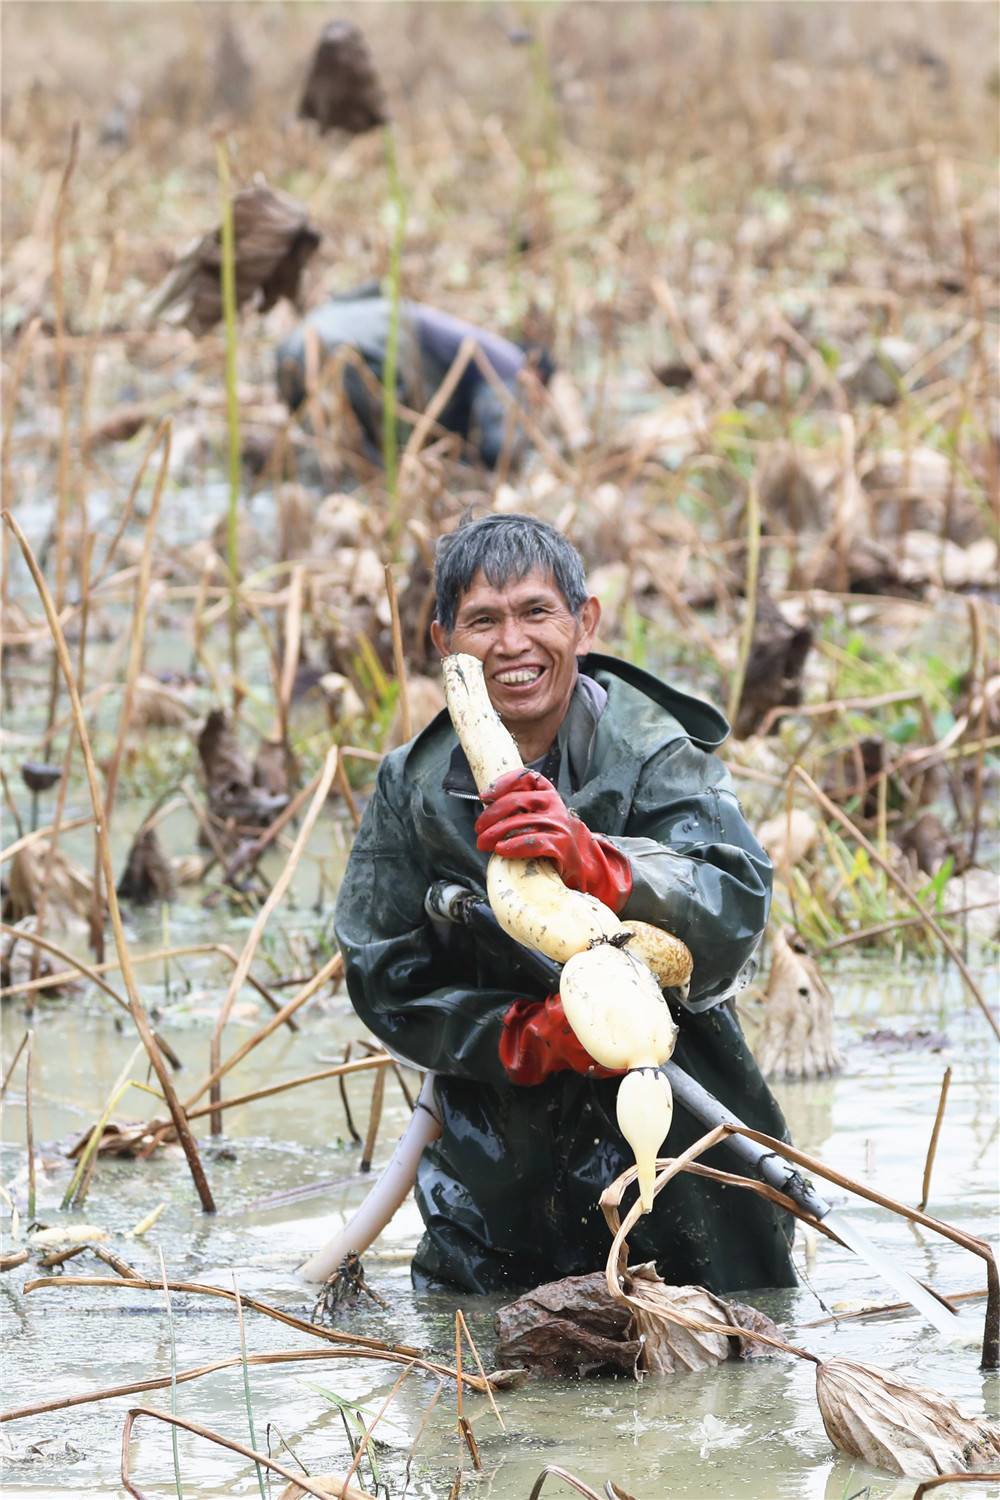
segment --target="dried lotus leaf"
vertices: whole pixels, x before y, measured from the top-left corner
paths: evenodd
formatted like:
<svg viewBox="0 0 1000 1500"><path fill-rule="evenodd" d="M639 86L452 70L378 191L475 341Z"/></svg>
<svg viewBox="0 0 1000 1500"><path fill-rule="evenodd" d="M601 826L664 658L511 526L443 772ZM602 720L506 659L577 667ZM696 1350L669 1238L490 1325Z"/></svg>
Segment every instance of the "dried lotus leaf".
<svg viewBox="0 0 1000 1500"><path fill-rule="evenodd" d="M300 118L316 120L321 134L333 128L342 129L352 134L361 134L387 121L389 117L385 95L365 37L359 27L347 20L333 20L325 26L316 49L299 109Z"/></svg>
<svg viewBox="0 0 1000 1500"><path fill-rule="evenodd" d="M149 905L161 901L171 901L174 895L174 873L154 826L139 831L130 848L125 869L120 877L116 890L120 899L130 901L137 905Z"/></svg>
<svg viewBox="0 0 1000 1500"><path fill-rule="evenodd" d="M252 783L253 768L249 756L242 746L225 710L217 707L209 713L198 739L197 746L210 796L218 790L237 783L242 788L248 788Z"/></svg>
<svg viewBox="0 0 1000 1500"><path fill-rule="evenodd" d="M778 604L763 592L758 597L753 635L740 697L733 724L733 736L740 741L781 721L772 717L771 711L783 707L796 707L802 702L802 679L805 663L813 642L814 632L810 623L793 624L787 620Z"/></svg>
<svg viewBox="0 0 1000 1500"><path fill-rule="evenodd" d="M61 846L56 847L50 869L49 864L50 840L41 838L19 849L10 862L9 887L5 909L5 920L12 924L37 913L42 891L47 886L46 915L48 926L72 929L77 921L87 920L93 906L93 882L91 876L79 865L65 854Z"/></svg>
<svg viewBox="0 0 1000 1500"><path fill-rule="evenodd" d="M727 1305L729 1321L751 1336L755 1333L764 1335L767 1339L781 1340L782 1330L769 1316L751 1304L729 1301ZM744 1360L753 1360L764 1358L784 1357L784 1353L771 1343L748 1336L741 1344L740 1357Z"/></svg>
<svg viewBox="0 0 1000 1500"><path fill-rule="evenodd" d="M916 1479L939 1474L995 1470L1000 1464L1000 1425L983 1419L968 1418L953 1401L934 1390L906 1380L892 1372L835 1356L817 1367L817 1396L826 1432L835 1448L884 1471Z"/></svg>
<svg viewBox="0 0 1000 1500"><path fill-rule="evenodd" d="M637 1338L629 1335L633 1309L611 1298L603 1272L568 1277L533 1289L495 1312L494 1325L498 1338L494 1361L503 1368L522 1366L546 1377L577 1375L583 1369L606 1364L633 1373L641 1347Z"/></svg>
<svg viewBox="0 0 1000 1500"><path fill-rule="evenodd" d="M184 885L196 883L202 880L205 874L206 862L202 856L196 855L176 856L171 860L171 866L173 878L176 885Z"/></svg>
<svg viewBox="0 0 1000 1500"><path fill-rule="evenodd" d="M136 682L129 728L187 728L195 717L195 711L192 705L180 692L150 675L141 672Z"/></svg>
<svg viewBox="0 0 1000 1500"><path fill-rule="evenodd" d="M727 1335L693 1329L676 1320L671 1314L679 1312L700 1321L723 1324L732 1323L730 1311L726 1304L705 1289L697 1286L672 1286L662 1282L651 1262L629 1269L626 1291L634 1315L633 1336L644 1341L639 1367L654 1373L671 1373L711 1368L732 1358L735 1347Z"/></svg>
<svg viewBox="0 0 1000 1500"><path fill-rule="evenodd" d="M22 778L27 788L32 792L37 794L50 789L58 783L62 775L62 766L26 761L21 766Z"/></svg>
<svg viewBox="0 0 1000 1500"><path fill-rule="evenodd" d="M768 853L779 875L785 865L798 865L809 852L815 842L818 832L818 823L805 809L793 808L788 815L784 813L761 824L757 831L757 838Z"/></svg>
<svg viewBox="0 0 1000 1500"><path fill-rule="evenodd" d="M309 1482L313 1487L338 1500L373 1500L369 1493L335 1475L310 1475ZM277 1500L305 1500L309 1493L298 1483L292 1480L281 1493Z"/></svg>
<svg viewBox="0 0 1000 1500"><path fill-rule="evenodd" d="M843 1061L834 1036L833 1001L815 963L798 945L794 932L787 930L774 933L771 971L761 1028L754 1044L754 1051L761 1070L768 1078L789 1079L825 1077L839 1070Z"/></svg>
<svg viewBox="0 0 1000 1500"><path fill-rule="evenodd" d="M235 286L236 303L239 308L253 297L262 312L271 309L281 296L297 304L302 270L320 243L321 234L308 218L307 208L285 192L258 185L238 191L232 198ZM199 337L210 331L223 316L220 275L222 228L218 226L190 242L160 285L147 298L142 312L150 323L158 317L173 325L185 327Z"/></svg>
<svg viewBox="0 0 1000 1500"><path fill-rule="evenodd" d="M661 1373L708 1368L728 1359L773 1356L775 1348L762 1340L780 1339L780 1331L766 1315L750 1305L724 1302L700 1287L677 1287L664 1284L651 1262L631 1269L617 1296L611 1294L605 1272L569 1277L533 1289L495 1312L494 1325L499 1339L494 1356L499 1367L523 1366L542 1376L562 1377L602 1364ZM746 1329L746 1338L715 1332L702 1333L690 1326L704 1323Z"/></svg>
<svg viewBox="0 0 1000 1500"><path fill-rule="evenodd" d="M124 1119L119 1121L110 1120L105 1123L97 1149L99 1154L117 1157L138 1157L149 1146L157 1127L157 1121ZM93 1127L89 1126L72 1134L65 1142L63 1148L68 1159L79 1159L89 1144L93 1133ZM175 1139L171 1129L169 1139Z"/></svg>

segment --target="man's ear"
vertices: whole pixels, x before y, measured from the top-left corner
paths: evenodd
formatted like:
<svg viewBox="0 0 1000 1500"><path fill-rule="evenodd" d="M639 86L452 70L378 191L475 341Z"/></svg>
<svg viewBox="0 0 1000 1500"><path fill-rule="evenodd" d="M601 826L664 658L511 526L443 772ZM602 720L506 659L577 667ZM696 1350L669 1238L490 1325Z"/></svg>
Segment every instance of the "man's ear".
<svg viewBox="0 0 1000 1500"><path fill-rule="evenodd" d="M431 623L430 632L432 640L441 657L445 657L450 654L450 635L446 634L439 622L436 620Z"/></svg>
<svg viewBox="0 0 1000 1500"><path fill-rule="evenodd" d="M579 617L582 629L581 637L576 649L576 655L581 656L586 655L589 651L597 634L601 616L601 605L596 596L590 596L582 605Z"/></svg>

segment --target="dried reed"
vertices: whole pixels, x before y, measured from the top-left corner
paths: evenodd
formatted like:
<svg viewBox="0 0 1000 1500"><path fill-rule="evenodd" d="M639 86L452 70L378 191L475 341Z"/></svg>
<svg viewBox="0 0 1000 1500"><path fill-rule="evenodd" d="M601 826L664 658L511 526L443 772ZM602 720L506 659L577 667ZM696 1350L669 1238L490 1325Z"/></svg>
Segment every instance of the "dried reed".
<svg viewBox="0 0 1000 1500"><path fill-rule="evenodd" d="M264 1454L240 1444L198 1423L151 1408L140 1407L130 1409L127 1414L122 1436L122 1456L121 1475L124 1488L138 1500L148 1499L133 1483L130 1476L129 1453L133 1426L140 1415L168 1423L175 1429L183 1429L253 1461L259 1470L264 1467L278 1474L303 1493L317 1496L319 1500L329 1500L339 1492L325 1485L321 1487L302 1472L296 1473ZM348 1489L346 1485L339 1491L343 1500L375 1500L371 1496L353 1486Z"/></svg>
<svg viewBox="0 0 1000 1500"><path fill-rule="evenodd" d="M918 1207L921 1212L925 1211L929 1197L930 1183L941 1127L943 1120L952 1073L952 1068L948 1065L943 1075L939 1100L928 1148L923 1175L921 1197Z"/></svg>
<svg viewBox="0 0 1000 1500"><path fill-rule="evenodd" d="M316 820L327 798L334 779L338 762L338 750L333 746L327 754L317 787L284 869L256 918L224 998L212 1035L210 1050L210 1069L215 1075L219 1067L221 1036L232 1007L246 977L267 922L287 891ZM221 1132L221 1118L213 1113L211 1125L212 1134ZM220 1097L217 1080L210 1085L213 1103L217 1103Z"/></svg>
<svg viewBox="0 0 1000 1500"><path fill-rule="evenodd" d="M17 539L43 603L52 634L60 667L63 673L73 706L76 724L87 773L90 794L100 842L108 905L130 1012L157 1076L190 1168L203 1209L207 1212L214 1212L214 1203L194 1139L191 1135L155 1038L138 995L114 888L114 874L109 842L101 821L103 811L96 767L91 750L72 667L52 597L29 544L9 511L5 510L1 515Z"/></svg>

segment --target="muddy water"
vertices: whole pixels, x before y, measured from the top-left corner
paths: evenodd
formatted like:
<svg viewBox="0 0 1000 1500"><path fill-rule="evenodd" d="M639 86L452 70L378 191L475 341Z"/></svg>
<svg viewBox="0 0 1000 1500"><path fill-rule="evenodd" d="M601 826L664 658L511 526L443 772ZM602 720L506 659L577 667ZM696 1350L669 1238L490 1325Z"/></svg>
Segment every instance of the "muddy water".
<svg viewBox="0 0 1000 1500"><path fill-rule="evenodd" d="M528 1385L502 1398L503 1433L481 1397L467 1399L485 1468L465 1475L462 1494L522 1500L545 1464L563 1465L599 1489L609 1477L641 1500L663 1495L824 1497L912 1495L914 1483L890 1480L835 1456L821 1427L809 1364L782 1359L636 1383L623 1379ZM974 1233L995 1237L997 1122L995 1052L984 1024L947 973L928 968L893 976L844 967L834 981L848 1065L838 1079L779 1090L797 1143L871 1185L915 1203L943 1070L950 1063L954 1076L931 1191L930 1210ZM293 1267L334 1233L367 1189L335 1084L321 1083L226 1113L224 1137L202 1139L219 1213L201 1215L177 1148L146 1164L102 1162L86 1203L85 1219L106 1229L112 1247L147 1274L158 1275L161 1249L170 1278L232 1286L300 1314L312 1301ZM20 1405L170 1373L170 1337L162 1294L81 1288L24 1291L21 1268L0 1280L5 1344L5 1405ZM823 1239L812 1256L800 1245L801 1288L754 1299L789 1327L789 1337L824 1357L836 1353L888 1366L954 1396L971 1413L998 1412L998 1377L977 1370L983 1302L963 1303L964 1342L950 1347L915 1316L892 1314L819 1322L867 1300L896 1300L853 1255ZM40 1182L37 1218L54 1225L69 1173L46 1146L91 1123L134 1047L105 1002L86 997L43 1004L37 1022L34 1122L39 1154L51 1163ZM388 1396L399 1368L355 1358L250 1369L257 1444L283 1437L313 1473L347 1468L347 1445L340 1416L317 1386L376 1412ZM5 1494L42 1497L118 1494L123 1413L140 1398L122 1398L5 1425ZM367 1261L369 1278L389 1305L360 1304L339 1317L346 1331L420 1345L453 1359L455 1298L412 1292L405 1262L420 1232L416 1211L408 1203ZM145 980L147 1001L163 1010L160 1024L184 1061L180 1092L192 1091L206 1068L210 1019L224 978L216 959L188 959L164 995L162 976ZM317 1069L361 1031L342 995L305 1014L299 1033L278 1033L233 1072L231 1094ZM985 1286L981 1263L951 1244L860 1204L856 1214L869 1236L945 1293ZM182 1370L239 1354L239 1332L232 1304L176 1293L173 1302L177 1368ZM456 1440L454 1390L444 1388L411 1465L410 1495L444 1497L463 1458ZM402 1493L407 1456L438 1383L430 1375L410 1373L386 1415L379 1465L393 1497ZM258 1493L253 1467L203 1440L182 1433L179 1452L184 1494L203 1496ZM246 1443L249 1431L239 1368L178 1387L178 1413ZM132 1446L132 1477L150 1495L175 1494L169 1429L146 1420ZM24 1211L23 1095L14 1088L6 1115L3 1180ZM320 1346L260 1316L246 1315L251 1352ZM943 1032L936 1049L875 1045L862 1037L875 1028ZM462 1297L461 1304L485 1358L491 1355L494 1300ZM376 1167L408 1116L398 1083L390 1078ZM348 1084L355 1123L364 1133L371 1081L360 1076ZM165 1211L144 1238L130 1238L130 1229L161 1202ZM232 1025L226 1052L259 1020L246 1009ZM20 1033L19 1016L6 1010L5 1064ZM143 1114L145 1101L133 1091L118 1114ZM87 1256L64 1269L111 1274ZM169 1390L145 1399L169 1410Z"/></svg>

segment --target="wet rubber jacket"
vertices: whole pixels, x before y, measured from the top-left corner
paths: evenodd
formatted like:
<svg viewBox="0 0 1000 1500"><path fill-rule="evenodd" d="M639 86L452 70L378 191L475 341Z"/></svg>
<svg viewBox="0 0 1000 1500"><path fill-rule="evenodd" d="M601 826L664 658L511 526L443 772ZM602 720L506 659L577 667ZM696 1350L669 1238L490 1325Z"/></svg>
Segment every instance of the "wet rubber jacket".
<svg viewBox="0 0 1000 1500"><path fill-rule="evenodd" d="M334 917L351 999L362 1021L394 1052L435 1073L444 1134L421 1158L415 1195L427 1229L414 1260L414 1277L480 1291L504 1290L602 1268L611 1244L598 1196L634 1160L614 1117L618 1082L559 1072L532 1088L513 1084L497 1056L504 1014L518 997L545 998L542 986L519 966L516 954L487 953L469 930L430 922L423 896L434 880L450 879L485 895L487 856L477 851L474 824L482 808L446 711L420 734L384 759L351 854ZM710 753L729 733L723 716L710 705L675 690L628 663L593 654L581 661L581 671L600 686L588 696L581 681L544 769L571 809L630 856L634 885L622 915L659 924L684 940L695 959L690 998L696 1013L673 1006L681 1031L674 1059L722 1103L762 1131L784 1135L784 1122L725 1003L698 1011L701 1004L728 993L759 942L769 907L771 866L746 824L725 767ZM789 1223L754 1193L683 1173L668 1185L630 1236L631 1261L654 1259L668 1283L697 1282L719 1291L795 1283L788 1252ZM677 1154L706 1131L679 1106L662 1154ZM736 1163L723 1147L704 1160L732 1171Z"/></svg>

